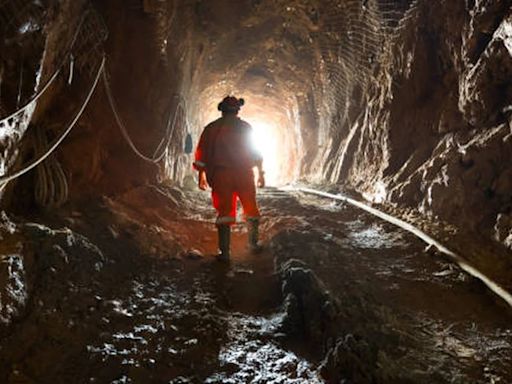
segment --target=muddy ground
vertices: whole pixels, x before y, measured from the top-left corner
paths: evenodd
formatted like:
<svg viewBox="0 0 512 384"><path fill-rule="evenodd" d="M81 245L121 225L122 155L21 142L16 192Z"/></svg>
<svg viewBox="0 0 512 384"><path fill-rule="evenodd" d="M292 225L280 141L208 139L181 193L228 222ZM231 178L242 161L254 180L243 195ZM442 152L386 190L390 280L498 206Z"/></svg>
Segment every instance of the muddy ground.
<svg viewBox="0 0 512 384"><path fill-rule="evenodd" d="M232 263L226 265L215 260L216 237L208 194L161 186L140 187L120 196L85 202L27 220L2 216L1 274L2 290L0 361L0 383L502 383L512 382L512 332L510 311L478 283L441 256L425 250L425 245L413 236L352 207L325 199L269 188L259 193L264 219L262 227L265 252L251 256L245 248L247 234L243 225L234 227Z"/></svg>

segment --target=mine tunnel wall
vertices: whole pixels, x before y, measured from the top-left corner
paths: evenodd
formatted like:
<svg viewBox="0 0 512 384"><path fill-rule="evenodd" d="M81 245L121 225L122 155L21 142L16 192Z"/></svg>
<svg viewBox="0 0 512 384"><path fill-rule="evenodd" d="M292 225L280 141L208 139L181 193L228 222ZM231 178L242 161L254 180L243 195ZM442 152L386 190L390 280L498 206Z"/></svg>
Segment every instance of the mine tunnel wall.
<svg viewBox="0 0 512 384"><path fill-rule="evenodd" d="M183 152L183 143L188 132L198 141L206 106L215 107L218 96L232 91L265 97L271 111L289 110L285 129L296 129L288 163L297 165L293 177L343 185L359 192L368 200L414 209L425 215L436 216L467 230L481 231L512 248L511 87L512 24L511 1L338 1L242 2L235 8L227 2L145 1L92 1L109 34L104 46L109 81L126 128L141 151L151 156L165 132L169 119L176 120L164 161L156 165L143 161L131 151L119 131L101 82L79 123L55 154L65 171L70 186L69 198L118 193L158 178L182 184L190 172L191 157ZM15 109L19 78L13 74L24 56L26 92L39 88L55 70L88 2L44 2L47 11L30 17L37 27L24 33L5 34L2 40L1 116ZM82 83L62 101L58 94L67 87L63 79L40 99L34 112L2 139L2 165L11 170L32 155L27 137L37 124L55 136L64 123L61 115L77 109L92 78L83 75ZM37 180L32 172L9 184L1 203L7 208L28 207ZM15 31L28 20L21 16L13 20ZM19 54L28 41L36 46L30 53Z"/></svg>
<svg viewBox="0 0 512 384"><path fill-rule="evenodd" d="M327 179L354 187L371 200L419 209L421 213L438 217L464 228L483 232L510 246L512 181L510 163L512 152L511 120L509 108L511 97L511 2L440 2L413 3L403 25L396 29L397 37L389 34L379 67L374 70L371 84L351 84L351 92L344 102L324 107L331 120L324 123L330 131L329 139L333 144L322 168Z"/></svg>

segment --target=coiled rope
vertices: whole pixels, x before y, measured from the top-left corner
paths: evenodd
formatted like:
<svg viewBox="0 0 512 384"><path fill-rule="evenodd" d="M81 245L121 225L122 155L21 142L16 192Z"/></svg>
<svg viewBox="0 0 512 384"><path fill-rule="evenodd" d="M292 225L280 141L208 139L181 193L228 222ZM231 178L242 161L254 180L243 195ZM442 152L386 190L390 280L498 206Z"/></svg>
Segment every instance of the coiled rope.
<svg viewBox="0 0 512 384"><path fill-rule="evenodd" d="M160 142L154 151L152 156L145 155L137 147L130 136L126 127L121 118L115 101L113 95L110 83L105 69L103 72L103 80L108 100L118 126L124 138L129 146L137 156L144 160L155 164L160 162L164 157L175 131L176 124L179 111L183 110L186 117L186 109L184 100L181 98L174 112L174 116L171 120L172 112L169 113L165 133ZM185 117L185 123L188 127L188 121Z"/></svg>
<svg viewBox="0 0 512 384"><path fill-rule="evenodd" d="M31 170L37 166L53 153L56 148L58 147L71 131L81 116L89 102L95 90L105 65L105 57L103 57L93 83L87 95L78 112L60 136L53 140L46 152L39 157L35 159L23 168L8 175L4 175L0 176L0 190L7 183L15 179Z"/></svg>
<svg viewBox="0 0 512 384"><path fill-rule="evenodd" d="M50 155L40 166L36 168L36 178L34 194L35 200L38 205L45 207L57 207L63 204L67 199L69 190L66 176L60 163L54 155ZM48 146L48 142L45 131L42 126L36 126L34 132L33 139L35 156L38 156L46 151Z"/></svg>
<svg viewBox="0 0 512 384"><path fill-rule="evenodd" d="M0 193L7 183L23 175L36 167L48 158L69 134L81 116L89 102L96 88L100 78L102 75L108 99L116 121L124 138L135 153L144 160L154 163L159 163L164 157L175 130L178 117L180 110L184 112L185 116L185 123L188 127L188 120L186 117L186 108L184 105L185 101L182 98L174 111L174 115L170 112L164 135L154 152L152 157L147 156L137 149L126 129L120 117L116 107L106 73L105 66L106 58L103 57L93 83L86 97L77 114L72 120L67 127L49 146L47 151L43 153L23 168L10 174L0 176ZM59 205L67 195L67 182L61 180L65 177L59 163L41 171L37 177L39 182L43 185L48 185L47 181L49 169L55 174L58 180L60 190L57 194L55 190L47 190L55 187L43 187L43 190L36 192L36 200L42 204L47 205L42 202L51 200L51 204Z"/></svg>

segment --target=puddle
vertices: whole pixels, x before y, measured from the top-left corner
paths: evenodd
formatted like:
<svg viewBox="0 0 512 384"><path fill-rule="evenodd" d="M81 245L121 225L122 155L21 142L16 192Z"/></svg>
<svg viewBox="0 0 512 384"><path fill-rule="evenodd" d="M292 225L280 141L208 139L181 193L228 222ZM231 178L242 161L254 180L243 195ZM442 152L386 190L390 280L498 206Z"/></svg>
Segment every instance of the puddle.
<svg viewBox="0 0 512 384"><path fill-rule="evenodd" d="M394 231L386 231L381 224L374 223L369 225L360 221L353 221L346 224L349 230L347 232L347 238L353 246L364 249L379 249L402 248L406 248L408 244L400 232L396 230Z"/></svg>
<svg viewBox="0 0 512 384"><path fill-rule="evenodd" d="M89 378L93 382L130 383L140 381L140 377L171 383L323 383L310 363L279 344L279 339L276 334L281 319L281 315L254 316L219 308L216 295L224 288L212 284L214 280L209 278L210 269L200 273L189 282L164 278L160 281L157 275L148 280L142 279L133 283L126 297L109 300L105 304L108 311L100 343L87 346L87 351L97 363L97 374ZM240 267L234 267L235 274L251 276L255 273ZM226 274L226 284L234 284Z"/></svg>
<svg viewBox="0 0 512 384"><path fill-rule="evenodd" d="M265 383L306 383L315 384L324 382L308 362L282 347L273 340L274 335L278 328L281 318L280 314L269 318L238 315L230 315L226 321L229 325L228 334L228 343L220 350L219 359L223 372L216 373L205 380L205 383Z"/></svg>

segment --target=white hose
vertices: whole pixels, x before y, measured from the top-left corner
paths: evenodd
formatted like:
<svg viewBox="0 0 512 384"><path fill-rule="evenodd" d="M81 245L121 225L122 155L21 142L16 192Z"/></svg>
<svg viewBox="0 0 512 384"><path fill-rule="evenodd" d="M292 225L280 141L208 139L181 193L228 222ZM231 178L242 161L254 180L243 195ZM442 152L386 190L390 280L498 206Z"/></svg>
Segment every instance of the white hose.
<svg viewBox="0 0 512 384"><path fill-rule="evenodd" d="M0 126L5 122L9 120L22 112L23 112L31 105L35 102L42 96L57 77L60 72L62 67L59 67L54 73L51 78L47 81L41 90L37 92L37 94L21 107L17 110L9 115L5 117L0 120Z"/></svg>
<svg viewBox="0 0 512 384"><path fill-rule="evenodd" d="M339 194L337 195L308 188L297 188L298 191L324 197L343 201L364 210L413 234L422 240L426 243L435 247L442 253L448 256L463 270L470 275L479 280L489 289L495 294L505 301L508 305L512 307L512 295L498 284L469 264L461 257L440 243L418 228L402 220L371 207L363 203L348 197Z"/></svg>
<svg viewBox="0 0 512 384"><path fill-rule="evenodd" d="M0 127L6 122L22 112L23 112L43 95L58 76L67 60L68 56L72 54L71 53L76 41L80 30L88 13L86 13L82 18L75 33L69 46L68 52L65 55L62 61L56 70L41 89L28 101L21 107L14 112L5 117L0 118Z"/></svg>
<svg viewBox="0 0 512 384"><path fill-rule="evenodd" d="M104 69L105 61L105 57L103 57L99 68L92 86L89 91L87 96L77 114L70 123L64 132L57 138L53 142L49 147L46 153L40 157L34 160L29 164L25 166L21 169L9 175L2 175L0 178L0 187L5 184L15 179L31 170L42 162L58 147L71 131L81 116L89 102L95 90L99 80L101 74Z"/></svg>

